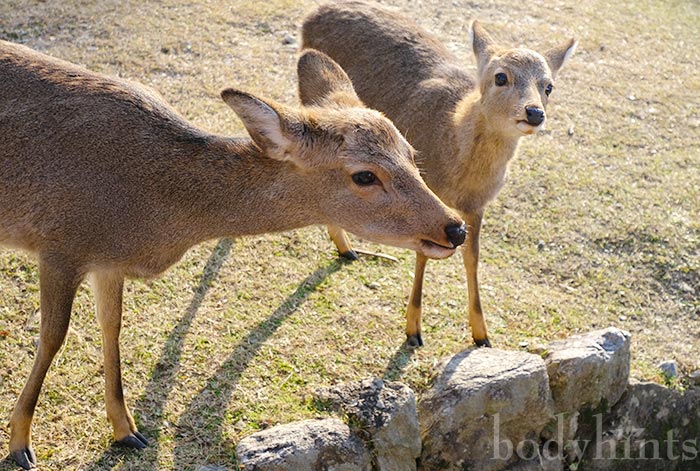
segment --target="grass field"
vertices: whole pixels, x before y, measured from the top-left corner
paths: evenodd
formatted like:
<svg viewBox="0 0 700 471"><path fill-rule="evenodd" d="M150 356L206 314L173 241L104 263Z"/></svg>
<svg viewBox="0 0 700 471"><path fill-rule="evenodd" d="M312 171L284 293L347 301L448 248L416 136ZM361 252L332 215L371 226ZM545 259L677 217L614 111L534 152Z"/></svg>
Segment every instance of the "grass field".
<svg viewBox="0 0 700 471"><path fill-rule="evenodd" d="M656 364L675 358L685 374L700 367L700 117L700 7L695 0L609 2L561 0L543 2L469 1L389 1L438 35L470 68L474 64L467 41L469 20L477 16L500 42L543 50L574 36L580 40L579 50L560 75L550 106L548 129L536 137L524 139L504 190L488 210L482 237L482 297L494 347L517 349L593 329L616 325L633 333L632 375L662 382ZM428 384L436 361L470 346L471 336L466 328L465 281L460 257L429 264L424 291L424 348L412 352L403 347L403 312L411 284L413 254L356 240L357 246L397 256L398 264L367 257L351 264L339 260L321 227L312 227L287 233L207 243L195 248L159 280L127 282L121 346L127 398L141 430L153 444L142 453L110 449L111 431L104 412L100 338L87 285L76 298L70 333L46 380L34 423L35 448L43 470L195 470L206 463L236 469L235 444L245 435L274 424L318 416L309 395L315 388L374 375L406 382L420 393ZM290 104L297 103L295 69L298 44L284 44L285 34L297 38L302 19L317 3L276 0L267 2L207 0L202 2L89 0L43 1L4 0L0 5L0 37L103 72L139 81L156 89L191 121L208 131L243 136L243 126L218 96L219 90L233 85ZM9 414L30 370L38 337L39 309L36 263L23 253L0 251L0 450L7 450ZM0 471L16 469L7 459L0 463Z"/></svg>

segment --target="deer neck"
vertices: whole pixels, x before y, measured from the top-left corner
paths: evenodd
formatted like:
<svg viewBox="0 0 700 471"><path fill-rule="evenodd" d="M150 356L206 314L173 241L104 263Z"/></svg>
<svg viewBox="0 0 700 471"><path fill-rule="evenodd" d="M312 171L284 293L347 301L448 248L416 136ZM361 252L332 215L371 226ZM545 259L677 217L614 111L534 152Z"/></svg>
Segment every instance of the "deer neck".
<svg viewBox="0 0 700 471"><path fill-rule="evenodd" d="M496 170L507 165L516 153L520 137L504 132L504 127L489 118L488 111L483 105L479 91L475 90L460 101L456 108L453 122L455 139L457 140L461 155L468 160L482 167Z"/></svg>
<svg viewBox="0 0 700 471"><path fill-rule="evenodd" d="M181 200L182 210L189 216L184 220L193 236L193 242L227 236L232 237L282 231L325 222L318 205L322 199L316 185L295 168L293 163L280 161L267 157L248 139L231 139L215 136L208 136L206 145L199 148L191 157L191 169L186 178L184 196Z"/></svg>
<svg viewBox="0 0 700 471"><path fill-rule="evenodd" d="M483 106L480 93L476 90L463 98L458 104L455 110L452 128L460 171L454 173L453 187L462 189L459 194L454 196L456 206L466 211L474 211L482 208L494 198L504 183L509 161L514 157L520 138L503 132L503 127L489 119L487 110Z"/></svg>

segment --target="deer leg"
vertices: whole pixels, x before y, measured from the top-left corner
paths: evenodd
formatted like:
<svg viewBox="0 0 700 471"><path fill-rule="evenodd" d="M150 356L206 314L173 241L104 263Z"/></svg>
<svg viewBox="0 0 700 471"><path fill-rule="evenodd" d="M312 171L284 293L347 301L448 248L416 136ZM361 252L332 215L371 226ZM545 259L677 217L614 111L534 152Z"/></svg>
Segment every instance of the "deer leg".
<svg viewBox="0 0 700 471"><path fill-rule="evenodd" d="M394 262L398 262L398 259L390 255L365 250L353 249L346 232L338 226L327 226L328 233L335 244L341 256L351 261L359 260L359 254L380 258Z"/></svg>
<svg viewBox="0 0 700 471"><path fill-rule="evenodd" d="M122 275L118 273L104 271L92 273L90 279L96 302L96 308L97 318L102 331L104 362L105 386L105 397L107 416L113 428L116 445L132 448L141 449L145 448L148 443L146 438L138 431L132 416L128 409L124 399L120 363L119 338L121 328L123 287L124 279Z"/></svg>
<svg viewBox="0 0 700 471"><path fill-rule="evenodd" d="M477 272L479 256L479 237L483 214L482 212L465 214L465 221L467 224L467 240L462 249L464 266L465 266L468 289L469 305L468 310L469 324L471 327L473 340L477 346L491 347L488 337L486 325L481 306L479 293Z"/></svg>
<svg viewBox="0 0 700 471"><path fill-rule="evenodd" d="M68 329L73 299L81 279L78 271L43 258L39 263L40 273L40 305L41 311L40 340L32 370L12 413L10 421L11 429L9 447L11 455L17 464L25 469L35 468L37 463L31 442L31 425L35 409L44 379L54 357L63 343Z"/></svg>
<svg viewBox="0 0 700 471"><path fill-rule="evenodd" d="M414 281L407 309L407 323L406 327L407 343L412 347L418 347L423 346L423 342L421 334L422 298L422 292L424 275L427 262L427 257L421 254L417 253L416 258L415 272Z"/></svg>
<svg viewBox="0 0 700 471"><path fill-rule="evenodd" d="M341 256L349 260L356 260L359 258L357 253L353 250L346 232L338 226L326 226L330 237L336 246Z"/></svg>

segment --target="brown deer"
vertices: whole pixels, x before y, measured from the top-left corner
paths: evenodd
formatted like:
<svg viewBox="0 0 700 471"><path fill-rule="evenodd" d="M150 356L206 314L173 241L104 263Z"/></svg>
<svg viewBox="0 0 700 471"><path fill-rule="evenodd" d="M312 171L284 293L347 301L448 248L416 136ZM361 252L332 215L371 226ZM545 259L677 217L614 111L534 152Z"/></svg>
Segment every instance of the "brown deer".
<svg viewBox="0 0 700 471"><path fill-rule="evenodd" d="M469 305L469 321L475 343L480 346L490 346L479 297L477 274L480 228L485 207L496 195L504 183L508 164L515 154L521 136L534 134L544 126L545 108L557 73L574 51L577 43L573 40L541 54L526 48L499 48L477 20L472 23L472 44L477 63L477 77L473 78L435 37L405 17L372 4L353 1L322 6L308 16L303 25L303 46L320 50L332 57L349 75L359 96L367 106L384 112L404 134L418 152L418 165L427 184L447 205L458 210L467 222L468 233L463 255L467 278ZM416 260L415 276L407 310L407 342L413 346L421 346L422 285L427 258L418 252ZM343 230L331 225L329 232L341 254L352 259L356 257Z"/></svg>
<svg viewBox="0 0 700 471"><path fill-rule="evenodd" d="M124 277L152 277L174 264L191 246L214 237L247 235L286 230L313 224L330 224L377 241L417 250L426 256L439 258L451 255L465 237L465 227L455 212L444 205L424 184L412 160L412 149L394 126L378 112L365 108L357 97L347 76L332 60L315 50L304 53L298 63L300 93L317 95L325 105L291 108L233 89L223 90L222 99L240 116L252 139L215 136L191 125L153 92L133 83L100 75L13 43L0 41L0 244L33 252L39 259L41 310L40 340L34 366L11 415L10 453L25 470L37 466L30 436L32 418L44 377L67 332L75 290L87 275L92 285L103 339L107 413L117 444L139 449L148 445L145 437L139 433L123 397L118 340L121 322Z"/></svg>

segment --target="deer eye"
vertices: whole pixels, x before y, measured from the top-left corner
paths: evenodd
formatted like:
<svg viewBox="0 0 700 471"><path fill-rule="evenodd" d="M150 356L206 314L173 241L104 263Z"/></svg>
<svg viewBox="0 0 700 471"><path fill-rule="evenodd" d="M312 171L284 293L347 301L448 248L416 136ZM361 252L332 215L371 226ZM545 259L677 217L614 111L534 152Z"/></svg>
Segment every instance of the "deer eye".
<svg viewBox="0 0 700 471"><path fill-rule="evenodd" d="M506 85L508 80L507 75L504 73L500 72L500 73L495 74L495 85L500 87Z"/></svg>
<svg viewBox="0 0 700 471"><path fill-rule="evenodd" d="M552 92L553 88L553 85L552 84L548 84L545 88L545 93L548 97Z"/></svg>
<svg viewBox="0 0 700 471"><path fill-rule="evenodd" d="M352 175L353 182L359 186L367 186L375 184L378 180L375 174L369 171L361 171Z"/></svg>

